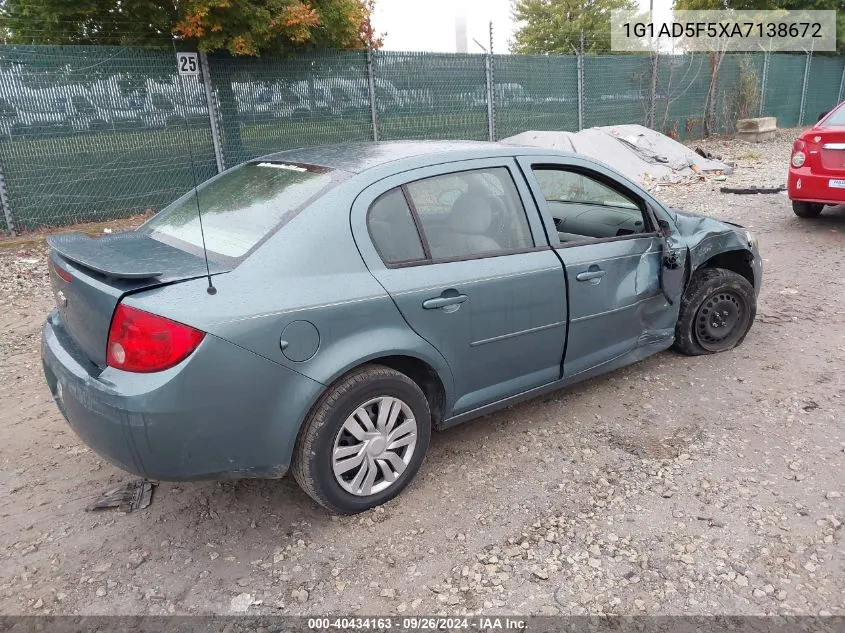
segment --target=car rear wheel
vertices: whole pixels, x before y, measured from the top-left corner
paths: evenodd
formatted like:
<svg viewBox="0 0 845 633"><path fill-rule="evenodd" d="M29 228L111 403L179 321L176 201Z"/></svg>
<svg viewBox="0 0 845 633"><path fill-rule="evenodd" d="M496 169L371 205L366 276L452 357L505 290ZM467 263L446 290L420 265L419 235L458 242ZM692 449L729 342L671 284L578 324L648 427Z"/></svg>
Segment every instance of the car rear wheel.
<svg viewBox="0 0 845 633"><path fill-rule="evenodd" d="M817 217L822 211L824 205L819 203L813 203L798 201L792 201L792 207L796 216L804 218L808 218Z"/></svg>
<svg viewBox="0 0 845 633"><path fill-rule="evenodd" d="M756 314L756 298L754 290L748 280L733 271L717 268L708 268L696 272L682 298L676 330L675 349L689 355L700 355L721 352L734 348L742 342L750 329Z"/></svg>
<svg viewBox="0 0 845 633"><path fill-rule="evenodd" d="M348 514L358 513L383 503L399 494L413 478L427 451L431 430L429 405L420 387L404 374L380 365L367 365L350 373L339 380L322 396L309 415L301 432L293 458L292 474L304 491L316 501L333 512Z"/></svg>

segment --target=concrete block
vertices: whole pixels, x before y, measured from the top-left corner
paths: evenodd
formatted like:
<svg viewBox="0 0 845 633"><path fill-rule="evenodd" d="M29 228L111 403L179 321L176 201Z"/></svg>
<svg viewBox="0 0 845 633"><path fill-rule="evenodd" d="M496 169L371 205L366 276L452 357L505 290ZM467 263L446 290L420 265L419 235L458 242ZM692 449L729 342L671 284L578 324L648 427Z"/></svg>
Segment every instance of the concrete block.
<svg viewBox="0 0 845 633"><path fill-rule="evenodd" d="M736 122L737 138L751 142L759 142L769 140L774 137L777 129L777 122L776 117L761 117L757 118L741 119Z"/></svg>

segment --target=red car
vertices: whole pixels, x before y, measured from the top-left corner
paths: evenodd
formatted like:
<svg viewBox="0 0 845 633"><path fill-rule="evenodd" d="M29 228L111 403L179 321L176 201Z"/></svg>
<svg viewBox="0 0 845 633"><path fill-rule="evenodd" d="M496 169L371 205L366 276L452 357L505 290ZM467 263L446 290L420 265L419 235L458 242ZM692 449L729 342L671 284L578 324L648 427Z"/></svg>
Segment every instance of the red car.
<svg viewBox="0 0 845 633"><path fill-rule="evenodd" d="M836 205L845 204L845 101L820 118L816 125L803 133L796 139L793 145L788 178L788 193L795 214L800 217L817 217L825 205Z"/></svg>

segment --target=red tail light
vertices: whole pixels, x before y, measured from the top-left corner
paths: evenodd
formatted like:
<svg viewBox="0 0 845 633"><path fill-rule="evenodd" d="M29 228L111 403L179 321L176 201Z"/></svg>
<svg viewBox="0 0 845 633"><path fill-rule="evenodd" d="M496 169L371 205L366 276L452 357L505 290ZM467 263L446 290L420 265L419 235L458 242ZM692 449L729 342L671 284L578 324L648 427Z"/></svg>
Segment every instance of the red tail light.
<svg viewBox="0 0 845 633"><path fill-rule="evenodd" d="M794 141L792 149L793 154L800 151L804 150L806 146L805 142L799 138Z"/></svg>
<svg viewBox="0 0 845 633"><path fill-rule="evenodd" d="M112 318L107 345L107 364L112 367L126 371L144 373L162 371L175 365L192 353L203 339L205 333L180 323L119 303Z"/></svg>

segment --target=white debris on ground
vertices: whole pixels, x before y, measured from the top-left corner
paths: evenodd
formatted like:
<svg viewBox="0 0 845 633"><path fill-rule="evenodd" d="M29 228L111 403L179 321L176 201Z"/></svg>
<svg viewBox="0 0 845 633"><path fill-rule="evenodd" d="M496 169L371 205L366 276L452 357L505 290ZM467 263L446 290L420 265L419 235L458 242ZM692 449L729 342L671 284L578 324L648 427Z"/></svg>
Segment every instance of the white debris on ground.
<svg viewBox="0 0 845 633"><path fill-rule="evenodd" d="M734 165L734 171L723 178L717 175L702 174L678 183L657 183L650 192L666 204L718 218L735 217L735 205L782 205L788 208L788 199L785 191L773 194L745 195L720 193L723 187L742 189L776 189L785 187L791 146L801 130L795 129L783 129L777 131L775 138L762 144L730 138L714 137L708 139L688 141L689 148L699 148L712 155L721 156L726 163ZM759 213L757 217L748 217L742 222L750 227L762 224Z"/></svg>
<svg viewBox="0 0 845 633"><path fill-rule="evenodd" d="M589 128L578 132L556 131L528 131L503 139L501 143L552 149L571 152L601 161L647 189L653 188L656 184L685 182L703 175L724 175L733 171L730 164L702 156L687 146L655 130L639 125L630 124Z"/></svg>

